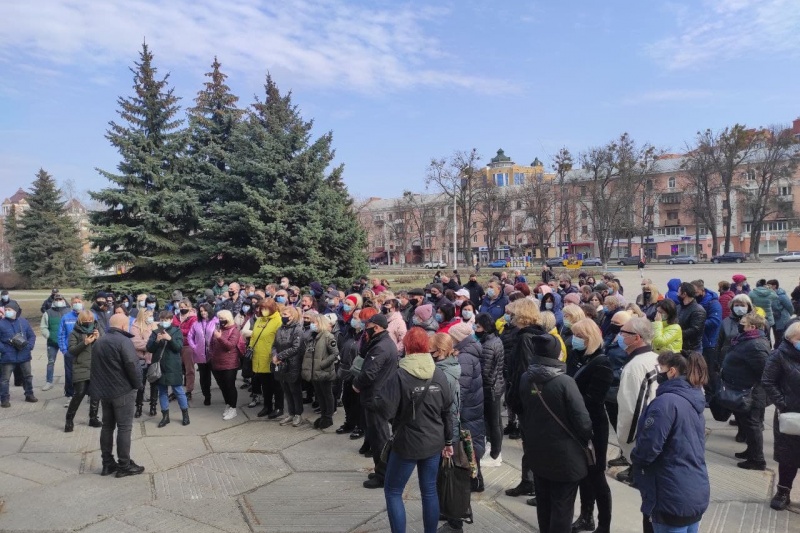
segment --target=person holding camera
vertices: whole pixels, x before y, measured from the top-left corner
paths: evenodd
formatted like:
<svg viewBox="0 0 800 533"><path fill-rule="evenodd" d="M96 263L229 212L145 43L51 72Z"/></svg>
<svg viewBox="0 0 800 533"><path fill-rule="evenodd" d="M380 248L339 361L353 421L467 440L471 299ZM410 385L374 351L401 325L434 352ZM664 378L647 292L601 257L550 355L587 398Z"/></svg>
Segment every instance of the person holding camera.
<svg viewBox="0 0 800 533"><path fill-rule="evenodd" d="M31 353L35 343L36 337L28 321L20 315L21 311L16 302L5 303L4 320L0 320L0 407L7 408L11 406L10 402L9 379L16 366L22 369L25 402L34 403L38 401L34 395L31 368Z"/></svg>
<svg viewBox="0 0 800 533"><path fill-rule="evenodd" d="M70 355L73 359L73 372L72 377L74 394L70 401L66 415L65 432L72 432L74 427L73 420L83 399L88 392L91 368L92 348L94 343L101 335L92 311L83 310L78 316L78 321L70 334L68 342L68 348ZM89 426L94 427L103 427L98 417L100 403L99 399L90 398Z"/></svg>
<svg viewBox="0 0 800 533"><path fill-rule="evenodd" d="M183 415L182 425L189 425L188 404L183 385L183 379L181 353L183 346L183 336L179 327L171 323L174 315L171 311L164 310L158 314L159 319L157 329L152 332L146 348L152 355L152 364L160 364L161 376L158 381L159 400L162 412L162 419L158 424L159 429L170 423L169 408L168 387L172 387L173 392L176 396Z"/></svg>

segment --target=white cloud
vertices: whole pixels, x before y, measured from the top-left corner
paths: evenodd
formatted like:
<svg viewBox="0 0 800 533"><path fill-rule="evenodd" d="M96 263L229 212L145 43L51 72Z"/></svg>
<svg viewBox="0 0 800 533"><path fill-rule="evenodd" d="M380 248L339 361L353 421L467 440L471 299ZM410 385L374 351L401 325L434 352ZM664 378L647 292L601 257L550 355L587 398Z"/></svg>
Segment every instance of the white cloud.
<svg viewBox="0 0 800 533"><path fill-rule="evenodd" d="M800 49L800 3L795 0L706 0L695 7L683 6L671 9L676 18L678 33L661 40L648 47L647 52L666 67L672 70L704 66L716 61L726 61L738 58L765 55L785 54L796 55Z"/></svg>
<svg viewBox="0 0 800 533"><path fill-rule="evenodd" d="M103 79L110 64L131 63L143 39L151 45L162 71L186 67L197 70L207 67L216 54L226 69L261 76L268 70L289 73L293 80L317 86L369 92L409 88L418 86L457 87L489 92L497 90L491 83L451 67L452 60L429 29L437 18L447 14L441 10L385 2L378 7L359 6L345 0L239 0L232 2L225 0L110 0L103 2L76 2L68 0L38 0L34 2L11 2L3 7L0 19L0 61L11 65L30 64L51 69L69 67L85 68L93 78Z"/></svg>
<svg viewBox="0 0 800 533"><path fill-rule="evenodd" d="M651 103L672 102L683 102L693 100L703 100L709 98L714 95L711 91L701 90L673 89L652 91L628 97L623 100L623 104L628 105L635 105Z"/></svg>

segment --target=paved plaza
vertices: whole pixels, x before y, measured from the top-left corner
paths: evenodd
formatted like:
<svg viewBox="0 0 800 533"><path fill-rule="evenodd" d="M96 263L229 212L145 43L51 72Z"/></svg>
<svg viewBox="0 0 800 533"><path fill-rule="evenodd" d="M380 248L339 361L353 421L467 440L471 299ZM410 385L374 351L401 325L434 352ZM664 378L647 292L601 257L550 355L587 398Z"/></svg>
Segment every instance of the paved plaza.
<svg viewBox="0 0 800 533"><path fill-rule="evenodd" d="M161 415L135 420L131 457L147 469L143 475L119 479L100 476L99 430L88 426L88 400L81 406L73 433L64 433L63 365L60 356L56 367L57 385L49 392L41 392L46 361L42 338L34 351L34 381L40 401L36 404L23 403L22 388L12 388L12 408L0 410L0 532L34 532L79 531L88 533L181 532L377 532L389 530L382 490L365 490L361 485L373 463L356 452L361 443L333 433L344 417L340 408L333 427L317 431L307 424L297 429L254 417L257 409L247 409L247 394L239 394L239 416L232 421L222 421L223 402L218 389L214 388L212 406L204 407L196 397L190 410L191 425L180 426L177 407L173 402L173 422L161 430L155 427ZM707 460L711 479L712 502L702 524L701 532L800 532L800 506L795 502L791 512L776 512L769 509L777 467L772 458L772 409L768 411L764 435L768 469L765 473L738 469L733 454L745 446L734 442L734 427L708 419ZM502 467L484 469L486 492L472 495L475 524L464 526L468 531L495 532L537 531L535 509L526 505L523 498L507 498L503 491L520 480L521 442L505 440ZM641 532L640 493L609 478L614 500L612 530L616 533ZM654 267L647 272L662 288L670 277L703 278L712 289L720 277L729 278L733 267L696 265L680 268ZM755 280L757 276L778 277L783 284L795 283L800 269L749 264L736 268ZM413 476L405 494L410 531L422 531L419 491ZM631 296L637 290L639 277L635 270L620 271L620 277ZM794 488L793 501L800 502L800 487ZM617 446L610 446L609 457L617 456ZM23 307L40 304L21 300Z"/></svg>

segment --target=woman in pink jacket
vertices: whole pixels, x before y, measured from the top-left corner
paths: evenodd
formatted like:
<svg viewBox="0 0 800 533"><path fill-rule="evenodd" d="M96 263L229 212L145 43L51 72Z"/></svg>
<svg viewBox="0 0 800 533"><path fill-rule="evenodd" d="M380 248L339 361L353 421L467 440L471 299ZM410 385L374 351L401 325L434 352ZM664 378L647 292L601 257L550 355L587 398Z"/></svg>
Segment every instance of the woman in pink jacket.
<svg viewBox="0 0 800 533"><path fill-rule="evenodd" d="M144 401L144 395L145 387L147 383L146 376L147 369L151 363L152 354L145 349L151 334L155 327L153 316L153 311L148 309L141 309L130 327L131 339L137 352L139 360L139 366L142 372L142 382L137 394L135 402L136 408L134 417L138 418L142 416L142 408ZM150 405L149 416L156 416L156 405L158 397L157 384L154 383L150 385L150 396L149 401Z"/></svg>
<svg viewBox="0 0 800 533"><path fill-rule="evenodd" d="M396 299L387 299L383 304L381 311L386 315L388 326L387 330L390 337L395 343L399 354L404 353L403 340L407 332L407 326L403 317L399 310L399 301Z"/></svg>
<svg viewBox="0 0 800 533"><path fill-rule="evenodd" d="M211 367L208 360L210 356L210 344L215 330L218 324L218 319L214 315L212 306L207 303L203 303L199 308L197 319L192 325L187 336L187 342L192 351L193 362L197 364L201 391L204 397L204 405L211 405Z"/></svg>
<svg viewBox="0 0 800 533"><path fill-rule="evenodd" d="M223 420L230 420L238 415L237 409L238 393L235 382L239 366L240 353L238 349L241 335L235 324L231 312L227 310L222 310L217 313L218 321L218 326L212 335L210 343L209 362L215 379L222 393L226 406L223 412Z"/></svg>

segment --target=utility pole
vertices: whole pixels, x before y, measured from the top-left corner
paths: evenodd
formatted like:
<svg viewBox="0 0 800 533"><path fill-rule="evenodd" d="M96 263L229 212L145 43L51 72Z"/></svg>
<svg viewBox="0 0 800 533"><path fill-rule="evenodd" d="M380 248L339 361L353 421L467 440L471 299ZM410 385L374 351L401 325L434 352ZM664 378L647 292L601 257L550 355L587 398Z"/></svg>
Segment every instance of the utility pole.
<svg viewBox="0 0 800 533"><path fill-rule="evenodd" d="M456 201L457 197L454 193L453 198L454 201L453 206L453 268L456 269L457 267L457 215L456 217L457 210L457 206Z"/></svg>

